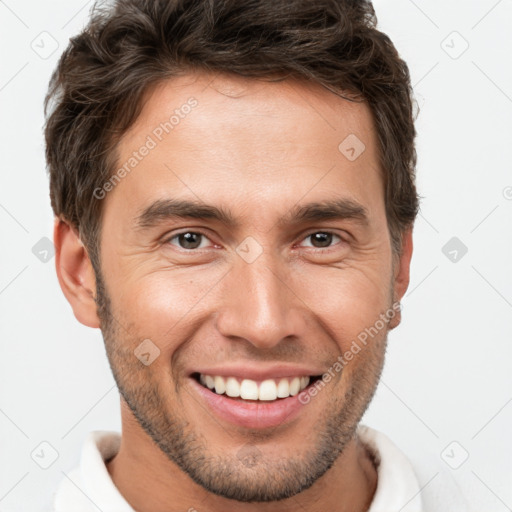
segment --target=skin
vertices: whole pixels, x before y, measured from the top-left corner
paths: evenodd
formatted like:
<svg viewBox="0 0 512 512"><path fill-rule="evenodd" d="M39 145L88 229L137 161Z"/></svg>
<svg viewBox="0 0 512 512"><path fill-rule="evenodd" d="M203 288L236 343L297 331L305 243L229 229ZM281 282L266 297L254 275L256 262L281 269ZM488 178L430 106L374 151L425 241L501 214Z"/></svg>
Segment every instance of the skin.
<svg viewBox="0 0 512 512"><path fill-rule="evenodd" d="M102 329L108 356L120 392L123 433L120 451L106 466L117 488L138 512L200 511L366 511L377 487L377 470L354 431L374 394L383 365L388 331L400 323L399 311L369 342L291 421L269 429L250 429L233 425L214 415L193 389L189 375L194 368L236 364L307 363L317 374L327 372L363 330L371 326L404 295L408 285L412 243L411 229L404 233L402 253L394 256L386 220L382 174L378 164L377 138L370 110L364 103L351 103L316 85L290 80L273 83L222 75L191 74L161 83L147 94L141 115L120 142L117 159L120 167L147 139L154 129L192 96L199 102L104 198L100 244L101 272L96 275L77 231L63 219L57 219L55 230L56 260L59 282L79 322ZM228 209L238 224L230 226L214 218L163 218L149 227L136 224L141 212L156 201L174 198L192 200ZM296 205L346 198L361 205L367 211L367 224L349 218L279 223ZM351 133L365 143L364 153L350 162L337 147ZM149 338L161 353L148 367L135 358L134 349ZM248 236L254 238L262 254L249 264L236 250ZM199 249L187 249L176 235L185 232L201 233ZM313 233L333 233L326 244L316 248Z"/></svg>

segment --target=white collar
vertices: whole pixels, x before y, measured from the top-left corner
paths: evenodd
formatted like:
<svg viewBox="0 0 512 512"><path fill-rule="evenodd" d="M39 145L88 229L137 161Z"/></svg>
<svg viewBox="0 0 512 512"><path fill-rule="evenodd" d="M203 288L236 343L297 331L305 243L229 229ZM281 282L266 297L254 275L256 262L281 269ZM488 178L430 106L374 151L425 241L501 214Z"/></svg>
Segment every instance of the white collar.
<svg viewBox="0 0 512 512"><path fill-rule="evenodd" d="M410 461L386 435L365 425L359 424L357 431L360 439L370 452L374 459L378 475L377 486L372 503L368 512L423 512L423 507L418 480Z"/></svg>

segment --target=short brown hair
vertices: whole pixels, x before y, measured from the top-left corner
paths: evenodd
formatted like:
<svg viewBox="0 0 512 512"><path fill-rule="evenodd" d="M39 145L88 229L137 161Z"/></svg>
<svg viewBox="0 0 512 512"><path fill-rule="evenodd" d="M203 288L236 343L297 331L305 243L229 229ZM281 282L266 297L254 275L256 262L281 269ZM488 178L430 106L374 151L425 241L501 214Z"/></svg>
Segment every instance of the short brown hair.
<svg viewBox="0 0 512 512"><path fill-rule="evenodd" d="M116 163L116 145L140 113L144 93L156 83L194 70L237 74L245 77L281 80L289 77L315 82L348 99L367 102L372 112L378 136L380 164L384 174L386 214L394 251L399 253L403 231L413 224L419 208L415 184L416 152L414 142L413 98L408 68L387 36L376 29L377 19L371 2L362 0L115 0L110 8L95 6L89 23L82 33L71 39L51 79L45 104L46 122L46 155L50 176L50 195L54 213L67 221L79 231L93 262L99 263L98 243L101 220L101 202L92 192L113 174Z"/></svg>

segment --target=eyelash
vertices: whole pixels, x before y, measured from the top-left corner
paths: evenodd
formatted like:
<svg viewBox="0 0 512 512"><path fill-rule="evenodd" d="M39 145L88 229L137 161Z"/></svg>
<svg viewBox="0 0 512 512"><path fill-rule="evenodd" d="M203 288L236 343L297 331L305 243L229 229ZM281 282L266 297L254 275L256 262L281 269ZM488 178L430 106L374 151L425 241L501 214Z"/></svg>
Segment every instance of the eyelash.
<svg viewBox="0 0 512 512"><path fill-rule="evenodd" d="M209 238L204 232L198 231L187 230L176 234L164 240L164 243L168 243L170 244L172 240L177 239L181 235L189 233L200 235L205 238L209 240ZM305 240L315 234L319 233L331 235L338 238L341 243L347 242L339 235L331 231L316 230L309 233L303 237L302 241ZM338 244L333 244L326 247L315 247L309 246L310 249L318 250L323 251L327 251L333 247ZM187 249L174 245L180 250L186 252L200 252L202 249L197 248L193 249Z"/></svg>

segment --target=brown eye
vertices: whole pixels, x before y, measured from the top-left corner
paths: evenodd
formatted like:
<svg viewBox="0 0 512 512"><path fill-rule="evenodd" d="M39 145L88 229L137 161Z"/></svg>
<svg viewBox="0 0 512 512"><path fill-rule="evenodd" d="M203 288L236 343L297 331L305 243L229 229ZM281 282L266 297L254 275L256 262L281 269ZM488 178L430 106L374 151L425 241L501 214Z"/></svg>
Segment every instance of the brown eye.
<svg viewBox="0 0 512 512"><path fill-rule="evenodd" d="M207 239L203 234L195 232L184 232L179 234L178 234L169 239L169 243L173 245L178 245L180 248L190 250L200 248L203 239ZM177 240L179 244L172 243L173 240Z"/></svg>
<svg viewBox="0 0 512 512"><path fill-rule="evenodd" d="M311 243L310 247L321 248L330 247L333 243L333 238L341 239L339 236L329 232L316 232L307 236L304 240L310 239Z"/></svg>

